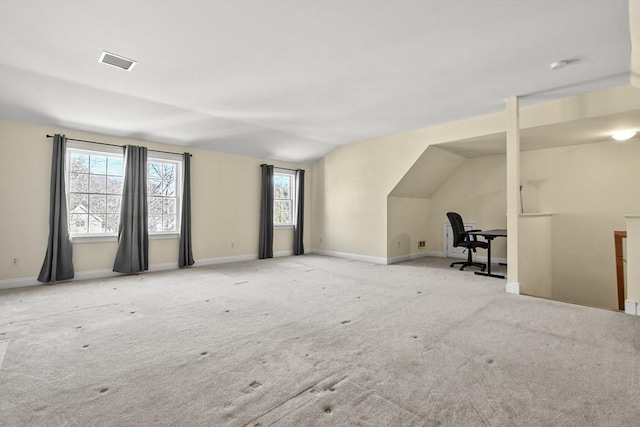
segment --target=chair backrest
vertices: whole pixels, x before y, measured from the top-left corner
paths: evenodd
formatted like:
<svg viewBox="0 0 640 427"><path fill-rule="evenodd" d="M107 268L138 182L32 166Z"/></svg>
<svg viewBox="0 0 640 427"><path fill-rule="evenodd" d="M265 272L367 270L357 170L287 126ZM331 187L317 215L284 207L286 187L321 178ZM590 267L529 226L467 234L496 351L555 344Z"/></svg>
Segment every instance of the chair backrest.
<svg viewBox="0 0 640 427"><path fill-rule="evenodd" d="M447 212L447 216L451 225L453 233L453 246L456 247L462 242L466 240L466 233L462 217L458 213L454 212Z"/></svg>

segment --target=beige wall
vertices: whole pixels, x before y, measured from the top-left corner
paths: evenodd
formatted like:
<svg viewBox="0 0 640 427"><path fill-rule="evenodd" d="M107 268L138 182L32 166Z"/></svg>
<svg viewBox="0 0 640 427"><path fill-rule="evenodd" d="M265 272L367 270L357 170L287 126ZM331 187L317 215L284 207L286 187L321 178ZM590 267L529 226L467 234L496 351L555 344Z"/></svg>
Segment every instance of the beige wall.
<svg viewBox="0 0 640 427"><path fill-rule="evenodd" d="M640 212L640 144L636 139L621 144L609 140L598 143L525 152L521 153L521 175L523 202L526 213L539 212L552 212L551 225L552 291L550 297L559 300L606 308L617 309L617 303L613 231L625 229L624 213ZM506 228L505 155L498 155L467 159L434 194L429 201L428 251L442 251L442 224L446 222L446 212L450 210L459 212L467 222L475 222L481 229ZM491 255L506 257L505 239L495 239Z"/></svg>
<svg viewBox="0 0 640 427"><path fill-rule="evenodd" d="M504 111L492 114L420 129L410 132L380 138L340 147L312 166L315 184L312 191L313 223L311 246L324 251L346 253L382 259L386 258L388 249L387 220L387 197L430 145L504 132L506 128L506 119ZM598 92L525 107L521 109L521 127L526 128L546 125L627 111L639 108L639 90L630 86L624 86Z"/></svg>
<svg viewBox="0 0 640 427"><path fill-rule="evenodd" d="M394 197L389 196L387 205L388 209L388 257L392 263L396 259L406 259L412 256L420 255L427 252L427 248L418 248L418 242L427 240L428 221L429 209L429 201L425 199Z"/></svg>
<svg viewBox="0 0 640 427"><path fill-rule="evenodd" d="M314 181L312 204L314 210L311 243L314 249L360 255L383 259L387 258L387 196L393 188L425 149L426 142L421 135L397 135L382 139L353 144L339 148L312 166Z"/></svg>
<svg viewBox="0 0 640 427"><path fill-rule="evenodd" d="M45 134L62 133L69 137L118 144L136 144L167 151L183 152L188 151L193 154L191 165L193 251L196 262L225 257L237 257L257 254L258 240L260 184L260 164L266 160L235 155L108 136L32 124L2 120L0 127L0 279L33 278L38 274L45 254L48 231L50 169L52 146ZM117 243L102 243L74 243L74 265L77 273L112 269ZM178 239L150 240L150 266L177 263ZM290 251L292 247L292 229L274 231L274 252ZM305 246L309 248L312 210L310 194L307 190L305 200ZM305 187L310 188L314 183L308 166L275 162L276 166L307 169ZM11 266L12 257L19 257L19 266Z"/></svg>
<svg viewBox="0 0 640 427"><path fill-rule="evenodd" d="M504 154L467 159L456 169L431 197L430 204L427 247L429 251L443 253L443 224L448 223L446 213L450 211L458 212L466 223L475 223L480 229L506 229L506 160ZM495 239L492 244L492 256L506 258L506 239Z"/></svg>
<svg viewBox="0 0 640 427"><path fill-rule="evenodd" d="M640 212L640 143L635 139L620 144L611 140L585 145L527 152L522 154L521 180L525 205L527 210L527 195L534 193L539 202L539 212L553 212L551 236L552 248L552 298L582 304L617 309L615 262L613 242L613 230L625 230L624 214Z"/></svg>
<svg viewBox="0 0 640 427"><path fill-rule="evenodd" d="M430 145L497 133L506 131L504 111L483 116L440 125L345 146L334 151L308 169L307 180L305 247L332 252L339 252L386 260L389 255L389 223L394 235L414 233L408 223L403 231L399 222L389 218L388 196ZM167 150L185 151L181 148L35 125L3 121L0 127L0 147L2 151L0 178L2 204L0 208L2 242L0 246L0 278L34 277L40 268L47 233L48 187L49 174L50 146L44 137L46 133L62 132L78 138L117 143L131 142ZM257 245L259 165L264 160L202 150L193 149L193 185L194 236L205 236L194 242L194 254L198 260L255 254ZM638 109L640 90L626 86L523 108L521 112L521 127L526 128ZM75 245L79 272L111 268L110 262L103 261L114 253L114 245L104 244ZM176 241L152 241L151 264L175 262ZM504 225L491 211L504 213L504 207L490 206L490 211L468 220L482 221L492 227ZM289 238L284 236L285 231L277 231L274 251L290 249ZM482 190L499 203L498 193L505 185ZM440 240L427 235L427 245L437 249ZM19 267L7 267L13 255L21 259ZM482 173L494 174L499 174L499 169L485 168ZM442 214L431 211L428 216L433 220ZM286 168L300 165L280 164Z"/></svg>
<svg viewBox="0 0 640 427"><path fill-rule="evenodd" d="M521 294L546 298L552 298L552 250L551 233L553 214L524 214L519 216L518 233L518 244L519 290Z"/></svg>
<svg viewBox="0 0 640 427"><path fill-rule="evenodd" d="M458 168L465 158L440 148L436 145L430 145L422 154L402 178L389 195L395 197L422 198L429 198L446 180L454 170Z"/></svg>
<svg viewBox="0 0 640 427"><path fill-rule="evenodd" d="M387 258L387 197L427 148L431 144L498 132L505 127L500 113L436 126L341 147L313 165L314 186L312 204L314 210L311 243L315 249L361 255L383 259Z"/></svg>

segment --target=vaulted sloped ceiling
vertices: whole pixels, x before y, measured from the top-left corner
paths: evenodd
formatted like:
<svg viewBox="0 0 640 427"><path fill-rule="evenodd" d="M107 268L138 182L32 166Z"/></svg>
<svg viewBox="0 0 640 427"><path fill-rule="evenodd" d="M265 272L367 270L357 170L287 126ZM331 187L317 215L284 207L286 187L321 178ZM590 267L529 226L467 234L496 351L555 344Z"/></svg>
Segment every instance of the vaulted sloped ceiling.
<svg viewBox="0 0 640 427"><path fill-rule="evenodd" d="M430 198L455 170L465 159L465 157L442 149L435 146L429 146L390 193L389 196L411 198Z"/></svg>
<svg viewBox="0 0 640 427"><path fill-rule="evenodd" d="M629 2L625 0L564 1L560 0L434 1L200 1L46 1L0 1L0 116L6 118L278 160L311 163L341 145L502 110L504 97L523 96L523 105L629 83L630 69ZM103 50L139 61L130 73L97 62ZM563 59L573 60L570 66L552 72L548 64Z"/></svg>

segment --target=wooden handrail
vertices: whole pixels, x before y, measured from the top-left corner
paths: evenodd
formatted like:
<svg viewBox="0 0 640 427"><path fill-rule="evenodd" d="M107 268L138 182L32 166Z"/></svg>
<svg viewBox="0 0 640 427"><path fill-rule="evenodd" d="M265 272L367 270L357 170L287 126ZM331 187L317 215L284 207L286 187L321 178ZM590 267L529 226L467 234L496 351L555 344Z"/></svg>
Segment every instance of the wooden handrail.
<svg viewBox="0 0 640 427"><path fill-rule="evenodd" d="M627 237L627 231L614 231L615 254L616 262L617 289L618 303L619 310L625 310L625 297L624 274L624 265L623 250L622 239Z"/></svg>

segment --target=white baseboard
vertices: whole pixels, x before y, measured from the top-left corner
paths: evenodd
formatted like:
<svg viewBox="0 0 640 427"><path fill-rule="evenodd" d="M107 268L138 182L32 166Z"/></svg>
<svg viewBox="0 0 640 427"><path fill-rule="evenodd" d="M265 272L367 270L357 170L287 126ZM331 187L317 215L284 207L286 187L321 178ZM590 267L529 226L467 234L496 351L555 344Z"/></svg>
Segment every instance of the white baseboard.
<svg viewBox="0 0 640 427"><path fill-rule="evenodd" d="M386 259L381 257L374 257L357 254L332 251L317 249L312 249L307 252L323 255L356 260L373 263L382 264L392 264L425 257L446 257L443 251L427 251L420 253L399 256ZM505 263L507 262L506 258L502 258L492 257L492 263ZM487 261L487 256L473 256L474 261L483 262ZM467 259L465 257L459 259Z"/></svg>
<svg viewBox="0 0 640 427"><path fill-rule="evenodd" d="M305 252L322 255L348 259L378 264L393 264L401 262L430 256L437 257L444 257L444 253L439 251L426 251L422 253L418 253L391 258L375 257L358 254L324 250L318 249L309 249ZM243 255L202 259L196 259L195 267L200 266L222 264L254 260L258 259L258 254L245 254ZM0 289L7 289L43 285L44 283L38 282L36 277L32 278L26 278L6 279L0 280ZM71 281L93 279L97 279L120 276L124 274L106 270L95 270L91 271L78 272ZM153 272L178 269L178 262L158 264L151 265L148 271ZM274 257L284 257L294 255L292 250L274 252ZM505 262L506 260L502 258L491 258L496 262ZM477 257L476 259L481 262L486 262L486 257Z"/></svg>
<svg viewBox="0 0 640 427"><path fill-rule="evenodd" d="M294 255L293 250L285 250L287 251L282 251L274 252L274 257L281 257L292 256Z"/></svg>
<svg viewBox="0 0 640 427"><path fill-rule="evenodd" d="M38 282L36 278L17 278L15 279L6 279L0 280L0 289L7 289L27 287L34 286L42 285L44 283Z"/></svg>
<svg viewBox="0 0 640 427"><path fill-rule="evenodd" d="M195 260L194 266L201 266L221 264L254 260L258 259L258 254L247 254L245 255L232 256L224 257L220 257L204 259L199 259Z"/></svg>
<svg viewBox="0 0 640 427"><path fill-rule="evenodd" d="M238 262L258 259L258 254L247 254L237 256L223 257L204 259L196 259L195 266L200 266ZM75 278L63 282L69 282L81 280L98 279L127 275L109 270L93 270L91 271L79 272L75 273ZM5 279L0 280L0 289L8 289L44 285L46 283L39 282L36 277L28 278ZM177 262L150 265L148 272L156 272L161 271L174 270L179 268ZM274 252L274 257L281 257L294 255L292 250Z"/></svg>
<svg viewBox="0 0 640 427"><path fill-rule="evenodd" d="M438 257L444 258L445 257L445 253L441 251L427 251L425 254L425 256Z"/></svg>
<svg viewBox="0 0 640 427"><path fill-rule="evenodd" d="M224 257L220 257L204 259L200 259L196 260L195 266L200 266L222 264L255 260L259 259L258 254L246 254L244 255L232 256ZM274 252L274 258L280 257L293 256L293 250L287 250L283 251Z"/></svg>
<svg viewBox="0 0 640 427"><path fill-rule="evenodd" d="M75 274L74 280L80 280L97 279L127 275L126 273L121 273L110 270L95 270L91 271L81 272ZM173 263L155 264L149 266L148 272L154 272L172 270L179 268L177 262L171 262Z"/></svg>
<svg viewBox="0 0 640 427"><path fill-rule="evenodd" d="M634 301L626 300L625 303L625 313L627 314L640 316L640 303Z"/></svg>
<svg viewBox="0 0 640 427"><path fill-rule="evenodd" d="M390 264L394 264L398 263L417 259L426 257L435 256L431 254L433 253L427 252L420 252L422 253L417 253L388 258L387 263Z"/></svg>
<svg viewBox="0 0 640 427"><path fill-rule="evenodd" d="M518 295L520 294L519 289L519 283L515 282L511 283L507 283L506 286L506 292L512 294Z"/></svg>
<svg viewBox="0 0 640 427"><path fill-rule="evenodd" d="M75 273L74 278L72 279L59 282L59 283L76 281L80 280L97 279L113 277L126 275L127 274L115 272L111 270L93 270L91 271L79 272ZM40 282L34 277L32 278L26 278L8 279L0 280L0 289L7 289L34 286L45 285L45 283ZM153 272L177 269L179 264L175 261L174 263L156 264L150 266L148 272Z"/></svg>
<svg viewBox="0 0 640 427"><path fill-rule="evenodd" d="M328 256L340 258L351 259L366 262L378 264L387 264L387 258L369 256L357 254L332 251L317 249L311 249L307 252L310 253Z"/></svg>

